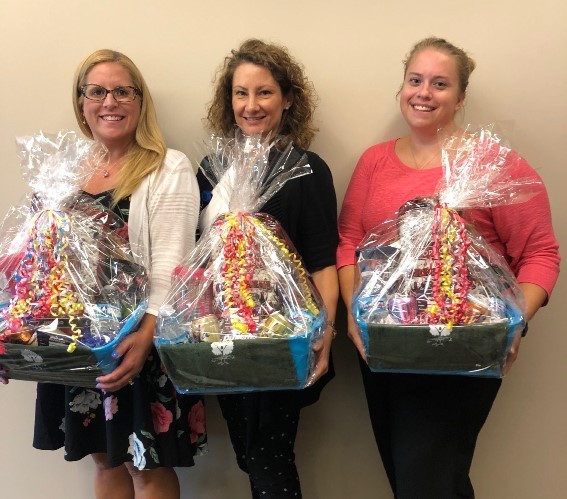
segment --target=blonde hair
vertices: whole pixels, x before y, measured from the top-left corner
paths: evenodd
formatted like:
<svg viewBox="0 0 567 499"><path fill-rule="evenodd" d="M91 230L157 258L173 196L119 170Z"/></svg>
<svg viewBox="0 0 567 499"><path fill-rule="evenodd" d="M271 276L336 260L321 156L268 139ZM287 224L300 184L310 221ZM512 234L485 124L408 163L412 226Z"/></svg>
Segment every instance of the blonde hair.
<svg viewBox="0 0 567 499"><path fill-rule="evenodd" d="M232 85L234 72L239 65L247 62L267 68L280 87L283 96L292 98L291 107L283 113L278 133L289 136L295 145L304 149L308 148L318 129L313 124L313 115L316 107L317 97L312 83L304 74L302 66L291 56L285 47L255 39L248 39L242 43L238 49L231 51L230 55L226 57L222 66L218 71L212 100L209 104L207 116L205 120L207 127L214 133L226 135L233 133L235 122L232 106Z"/></svg>
<svg viewBox="0 0 567 499"><path fill-rule="evenodd" d="M82 94L81 87L86 84L88 75L92 68L97 64L111 62L120 64L129 74L135 87L139 89L141 94L137 97L140 101L140 116L135 135L135 141L126 156L118 177L117 183L113 191L113 203L132 194L140 184L145 177L160 168L166 153L166 145L158 125L155 109L149 90L139 70L130 58L119 52L106 49L102 49L94 52L84 59L75 72L73 91L73 104L76 118L80 128L86 136L93 138L93 134L85 119L82 111L84 98Z"/></svg>
<svg viewBox="0 0 567 499"><path fill-rule="evenodd" d="M408 67L414 57L420 52L427 49L434 49L445 53L454 58L457 68L457 72L459 79L459 88L461 93L465 93L469 83L469 78L476 66L475 61L462 49L442 38L432 37L428 37L417 42L412 48L409 53L403 61L404 69L404 80L407 73Z"/></svg>

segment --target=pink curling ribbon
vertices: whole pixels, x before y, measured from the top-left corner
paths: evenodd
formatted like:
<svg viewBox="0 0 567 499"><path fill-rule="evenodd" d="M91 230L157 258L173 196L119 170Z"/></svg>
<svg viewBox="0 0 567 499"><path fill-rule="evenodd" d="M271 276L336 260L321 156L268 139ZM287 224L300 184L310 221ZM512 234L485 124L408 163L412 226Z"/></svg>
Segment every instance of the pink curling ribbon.
<svg viewBox="0 0 567 499"><path fill-rule="evenodd" d="M13 332L18 331L25 327L30 319L64 317L68 317L72 333L72 341L68 348L69 353L74 351L81 332L73 319L83 314L84 308L67 272L68 262L66 250L68 243L67 235L70 225L68 216L56 210L44 210L37 213L31 221L28 233L28 243L24 257L15 273L15 292L6 314L7 328Z"/></svg>
<svg viewBox="0 0 567 499"><path fill-rule="evenodd" d="M426 315L427 324L444 324L450 329L455 325L461 323L466 310L468 292L471 287L468 270L466 263L466 256L470 241L465 227L465 223L456 210L438 205L435 209L433 231L433 242L431 268L433 278L432 293L435 303L428 307Z"/></svg>
<svg viewBox="0 0 567 499"><path fill-rule="evenodd" d="M240 213L226 213L221 237L224 243L223 248L224 263L222 268L223 276L222 288L223 292L223 305L231 319L231 325L234 330L243 333L250 332L254 333L257 329L257 324L253 317L253 310L255 303L250 293L250 283L253 277L255 265L255 260L253 248L253 240L254 228L249 222L249 217Z"/></svg>
<svg viewBox="0 0 567 499"><path fill-rule="evenodd" d="M254 236L257 231L273 243L279 251L281 259L290 261L297 271L298 277L298 284L304 296L307 310L314 315L318 315L319 310L314 301L306 280L306 273L300 258L294 253L290 251L286 244L269 230L259 218L239 213L228 213L218 223L222 225L221 237L223 241L223 251L224 263L222 267L222 276L223 303L226 315L231 317L231 324L233 329L240 332L257 332L257 324L253 317L253 310L255 303L250 293L250 284L253 278L256 264L254 245Z"/></svg>

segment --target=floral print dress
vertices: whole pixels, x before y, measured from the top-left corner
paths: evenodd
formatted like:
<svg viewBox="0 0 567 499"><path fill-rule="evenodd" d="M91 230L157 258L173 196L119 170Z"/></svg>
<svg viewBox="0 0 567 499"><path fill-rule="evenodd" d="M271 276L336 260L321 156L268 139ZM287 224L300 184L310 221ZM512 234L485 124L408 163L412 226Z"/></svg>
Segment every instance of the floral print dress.
<svg viewBox="0 0 567 499"><path fill-rule="evenodd" d="M162 467L188 467L194 464L193 457L205 451L207 441L204 404L202 397L177 394L172 383L163 370L157 351L154 346L143 368L132 384L112 393L90 388L81 388L40 382L37 387L36 409L33 446L38 449L53 450L65 447L65 460L72 461L79 460L92 453L106 453L108 466L114 467L130 461L140 470ZM127 222L129 199L119 202L114 211ZM111 199L110 191L94 196L104 206L110 206Z"/></svg>

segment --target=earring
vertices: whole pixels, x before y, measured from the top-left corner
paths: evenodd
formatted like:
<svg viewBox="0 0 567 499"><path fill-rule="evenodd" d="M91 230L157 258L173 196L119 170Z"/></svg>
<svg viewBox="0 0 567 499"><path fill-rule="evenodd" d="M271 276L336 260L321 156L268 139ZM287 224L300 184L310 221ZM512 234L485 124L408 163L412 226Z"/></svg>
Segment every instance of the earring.
<svg viewBox="0 0 567 499"><path fill-rule="evenodd" d="M289 110L291 106L292 105L287 105L287 107L286 105L284 109L286 110Z"/></svg>

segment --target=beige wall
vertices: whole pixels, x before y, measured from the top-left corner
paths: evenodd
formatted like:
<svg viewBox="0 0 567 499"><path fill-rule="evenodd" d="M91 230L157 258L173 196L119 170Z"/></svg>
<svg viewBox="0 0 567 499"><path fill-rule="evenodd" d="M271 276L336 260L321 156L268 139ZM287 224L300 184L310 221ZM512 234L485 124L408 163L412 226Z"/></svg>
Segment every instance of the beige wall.
<svg viewBox="0 0 567 499"><path fill-rule="evenodd" d="M76 0L0 0L0 176L0 213L18 200L24 190L15 153L14 136L75 127L70 98L71 76L80 59L95 49L106 47L124 51L138 64L150 85L168 143L195 159L193 146L203 134L201 121L215 71L227 51L251 35L284 43L304 63L321 97L318 115L320 133L313 147L332 167L340 200L359 154L368 146L404 132L395 97L401 78L401 58L416 39L433 34L443 36L469 50L479 65L472 78L464 122L514 121L513 145L538 169L548 186L557 234L563 247L567 247L567 183L565 146L567 138L567 6L563 0L480 0L467 2L290 0L239 1L129 0L91 2ZM567 378L565 372L567 345L565 310L567 286L560 280L550 305L535 317L517 363L504 385L480 439L472 474L479 498L548 499L564 498L567 487ZM344 336L334 344L338 376L324 394L320 403L305 410L296 445L306 499L327 499L391 497L371 434L353 349ZM34 384L14 381L7 387L0 387L0 496L18 498L92 498L90 459L77 463L65 463L62 452L43 452L32 450ZM179 471L184 497L207 499L248 497L246 480L236 467L214 399L209 400L210 453L192 469Z"/></svg>

